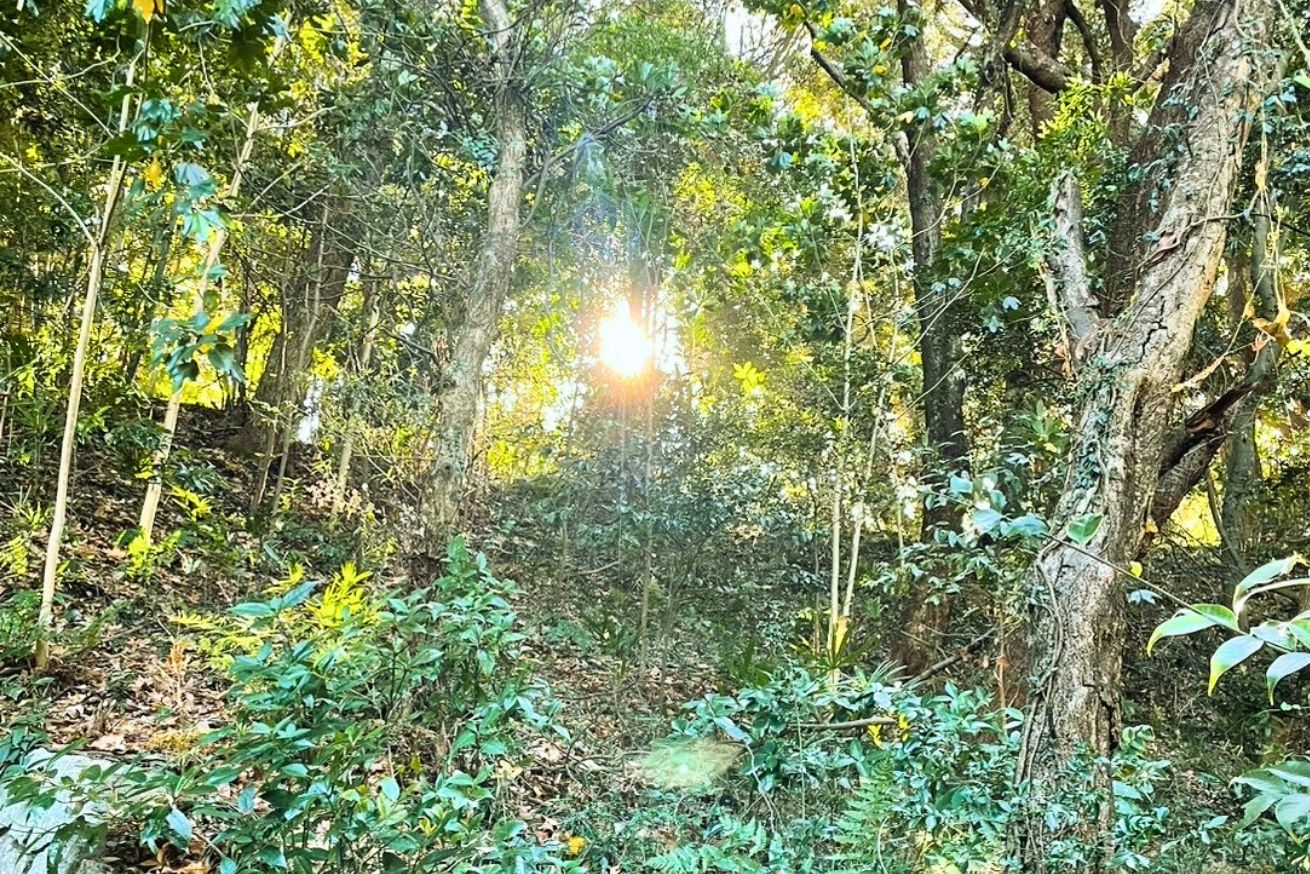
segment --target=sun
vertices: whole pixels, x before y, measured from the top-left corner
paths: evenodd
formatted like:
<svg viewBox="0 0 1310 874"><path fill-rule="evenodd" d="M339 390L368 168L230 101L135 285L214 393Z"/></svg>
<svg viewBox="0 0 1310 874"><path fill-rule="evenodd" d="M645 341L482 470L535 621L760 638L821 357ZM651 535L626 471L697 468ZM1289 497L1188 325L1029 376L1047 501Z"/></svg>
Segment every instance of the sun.
<svg viewBox="0 0 1310 874"><path fill-rule="evenodd" d="M651 341L633 318L626 301L620 301L613 311L599 326L600 344L600 357L604 364L621 376L627 378L635 377L644 371L650 363L653 349Z"/></svg>

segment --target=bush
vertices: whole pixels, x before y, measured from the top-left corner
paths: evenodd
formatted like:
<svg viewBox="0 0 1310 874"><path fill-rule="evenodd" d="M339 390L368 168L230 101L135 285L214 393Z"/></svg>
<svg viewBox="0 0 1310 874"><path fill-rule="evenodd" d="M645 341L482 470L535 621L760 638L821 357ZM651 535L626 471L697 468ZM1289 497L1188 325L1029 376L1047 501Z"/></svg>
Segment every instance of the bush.
<svg viewBox="0 0 1310 874"><path fill-rule="evenodd" d="M426 590L378 595L361 590L368 575L343 573L324 596L314 596L315 583L302 582L267 600L238 604L227 627L210 631L229 637L230 723L204 737L177 771L114 768L85 775L78 790L119 820L139 823L141 841L153 851L163 844L200 849L219 872L347 872L428 870L471 872L576 870L576 863L559 858L554 848L539 846L523 824L502 814L493 793L495 766L518 755L522 733L554 730L555 705L515 670L518 636L507 599L511 587L491 576L482 557L471 557L460 540L449 548L449 571ZM13 798L38 799L54 789L39 773L25 776L12 768L6 785Z"/></svg>

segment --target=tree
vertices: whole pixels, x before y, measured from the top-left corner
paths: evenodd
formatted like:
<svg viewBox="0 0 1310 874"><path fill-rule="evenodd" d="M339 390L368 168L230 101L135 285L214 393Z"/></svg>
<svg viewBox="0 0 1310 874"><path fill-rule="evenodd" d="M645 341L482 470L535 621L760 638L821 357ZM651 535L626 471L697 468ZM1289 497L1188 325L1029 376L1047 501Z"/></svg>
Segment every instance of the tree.
<svg viewBox="0 0 1310 874"><path fill-rule="evenodd" d="M1144 171L1123 192L1112 233L1112 261L1124 268L1107 278L1103 301L1105 313L1074 339L1096 349L1081 365L1086 397L1081 406L1068 479L1055 516L1057 538L1039 552L1026 581L1035 601L1029 635L1031 687L1018 779L1031 787L1036 802L1016 835L1025 870L1047 870L1060 839L1072 835L1094 845L1104 839L1113 807L1108 771L1097 765L1092 780L1101 801L1095 815L1051 829L1043 820L1044 805L1070 777L1081 752L1108 758L1114 751L1120 724L1120 668L1124 646L1123 574L1142 544L1176 406L1176 392L1196 325L1211 294L1223 254L1227 222L1249 124L1274 64L1266 42L1275 12L1272 3L1199 2L1173 39L1165 74L1145 131L1132 151L1132 163ZM1073 284L1061 290L1074 309L1090 292Z"/></svg>
<svg viewBox="0 0 1310 874"><path fill-rule="evenodd" d="M443 379L440 406L431 439L432 462L424 485L421 516L425 530L420 539L432 546L446 534L458 510L471 457L473 436L481 401L484 363L499 333L500 321L518 255L523 191L527 157L527 125L521 52L522 24L515 21L503 0L481 0L479 5L488 45L489 62L494 74L494 120L497 155L495 174L488 191L485 233L459 321L450 329L454 339Z"/></svg>

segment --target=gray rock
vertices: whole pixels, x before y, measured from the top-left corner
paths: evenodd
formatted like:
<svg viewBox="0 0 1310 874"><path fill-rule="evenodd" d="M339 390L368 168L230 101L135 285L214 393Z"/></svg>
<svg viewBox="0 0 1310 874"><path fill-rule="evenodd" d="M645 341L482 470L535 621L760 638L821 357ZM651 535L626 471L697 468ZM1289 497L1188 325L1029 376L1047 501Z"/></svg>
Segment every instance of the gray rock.
<svg viewBox="0 0 1310 874"><path fill-rule="evenodd" d="M103 820L103 812L94 805L84 805L76 801L67 789L58 789L53 804L44 809L21 801L11 803L0 788L0 873L5 874L110 874L110 867L96 859L102 848L83 834L56 841L56 833L63 826L78 821L93 825ZM44 750L36 750L27 756L28 773L39 772L52 781L77 780L87 768L96 765L107 768L108 762L73 754L59 756Z"/></svg>

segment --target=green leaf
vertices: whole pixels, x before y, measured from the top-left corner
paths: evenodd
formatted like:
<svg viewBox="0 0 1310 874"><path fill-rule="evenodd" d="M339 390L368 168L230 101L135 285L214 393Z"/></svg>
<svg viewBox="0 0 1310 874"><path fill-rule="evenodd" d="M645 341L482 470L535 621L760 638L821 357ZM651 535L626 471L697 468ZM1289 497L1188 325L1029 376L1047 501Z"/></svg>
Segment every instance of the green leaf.
<svg viewBox="0 0 1310 874"><path fill-rule="evenodd" d="M225 858L219 863L218 870L219 874L237 874L238 869L237 864L232 858Z"/></svg>
<svg viewBox="0 0 1310 874"><path fill-rule="evenodd" d="M1238 591L1248 591L1257 586L1268 582L1289 572L1300 560L1300 556L1293 556L1270 561L1248 574L1237 586Z"/></svg>
<svg viewBox="0 0 1310 874"><path fill-rule="evenodd" d="M1238 824L1238 828L1245 828L1255 821L1261 815L1271 807L1279 796L1268 794L1261 794L1254 797L1243 806L1243 816Z"/></svg>
<svg viewBox="0 0 1310 874"><path fill-rule="evenodd" d="M87 0L84 7L85 14L95 22L103 22L109 11L113 9L116 4L116 0Z"/></svg>
<svg viewBox="0 0 1310 874"><path fill-rule="evenodd" d="M1067 530L1069 538L1076 544L1084 547L1088 545L1094 537L1099 529L1102 517L1098 514L1091 514L1070 522Z"/></svg>
<svg viewBox="0 0 1310 874"><path fill-rule="evenodd" d="M1263 648L1264 642L1250 635L1243 635L1225 641L1213 654L1210 661L1210 675L1207 692L1211 694L1221 676Z"/></svg>
<svg viewBox="0 0 1310 874"><path fill-rule="evenodd" d="M380 792L386 799L392 802L397 801L400 795L400 789L396 780L391 777L386 777L379 785Z"/></svg>
<svg viewBox="0 0 1310 874"><path fill-rule="evenodd" d="M166 822L176 837L180 840L179 847L184 848L190 843L193 833L192 826L188 818L174 806L166 816Z"/></svg>
<svg viewBox="0 0 1310 874"><path fill-rule="evenodd" d="M994 509L988 508L980 508L974 510L971 515L973 524L980 534L986 534L991 532L1002 521L1003 517L1001 513Z"/></svg>
<svg viewBox="0 0 1310 874"><path fill-rule="evenodd" d="M1164 638L1182 636L1216 626L1226 624L1220 616L1216 616L1212 611L1204 608L1217 608L1227 613L1227 609L1217 605L1198 604L1178 611L1172 618L1162 623L1154 630L1147 644L1147 654L1151 652L1158 641Z"/></svg>
<svg viewBox="0 0 1310 874"><path fill-rule="evenodd" d="M1282 679L1307 667L1310 663L1310 653L1298 652L1292 652L1281 655L1271 663L1266 673L1266 682L1269 699L1272 704L1275 687Z"/></svg>
<svg viewBox="0 0 1310 874"><path fill-rule="evenodd" d="M960 495L971 494L973 491L973 484L971 479L954 474L949 477L949 489L954 494Z"/></svg>
<svg viewBox="0 0 1310 874"><path fill-rule="evenodd" d="M1273 775L1288 782L1303 786L1310 787L1310 760L1302 759L1290 759L1278 764L1270 766L1264 770Z"/></svg>
<svg viewBox="0 0 1310 874"><path fill-rule="evenodd" d="M262 618L272 616L275 612L272 606L266 603L258 602L246 602L235 605L228 611L237 616Z"/></svg>
<svg viewBox="0 0 1310 874"><path fill-rule="evenodd" d="M1281 798L1274 807L1275 818L1290 834L1299 837L1303 834L1304 828L1298 829L1298 824L1302 824L1310 814L1310 794L1302 793L1296 793Z"/></svg>

